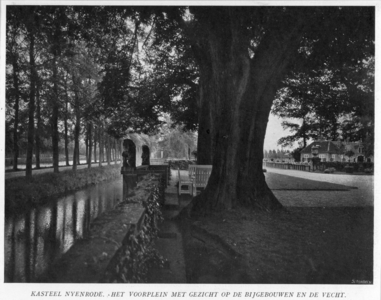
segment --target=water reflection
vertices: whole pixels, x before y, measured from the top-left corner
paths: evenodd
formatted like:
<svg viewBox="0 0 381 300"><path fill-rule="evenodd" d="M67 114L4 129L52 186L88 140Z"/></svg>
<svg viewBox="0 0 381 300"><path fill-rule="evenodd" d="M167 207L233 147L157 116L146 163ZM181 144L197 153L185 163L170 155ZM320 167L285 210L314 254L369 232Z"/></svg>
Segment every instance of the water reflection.
<svg viewBox="0 0 381 300"><path fill-rule="evenodd" d="M65 197L50 201L50 203L38 208L34 208L20 215L7 215L5 221L5 241L4 250L5 272L5 282L32 282L39 278L52 262L64 253L69 250L76 240L83 238L87 233L91 222L103 212L114 207L117 202L121 199L122 193L122 182L120 179L115 181L100 184L74 193Z"/></svg>

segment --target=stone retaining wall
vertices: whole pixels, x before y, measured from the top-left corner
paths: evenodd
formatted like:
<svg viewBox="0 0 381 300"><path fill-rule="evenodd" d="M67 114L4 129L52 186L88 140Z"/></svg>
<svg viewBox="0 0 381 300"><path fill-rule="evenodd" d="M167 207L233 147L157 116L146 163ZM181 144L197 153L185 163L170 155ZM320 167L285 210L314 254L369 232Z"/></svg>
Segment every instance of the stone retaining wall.
<svg viewBox="0 0 381 300"><path fill-rule="evenodd" d="M105 213L92 223L89 235L84 239L79 241L53 265L49 269L43 277L38 280L38 282L77 283L91 283L121 281L116 277L121 275L121 270L116 270L119 262L131 242L131 237L135 237L139 235L145 225L145 217L147 213L147 208L145 204L153 195L152 191L158 188L159 182L156 180L146 178L136 187L135 196L121 203L113 210ZM155 220L161 216L155 216Z"/></svg>

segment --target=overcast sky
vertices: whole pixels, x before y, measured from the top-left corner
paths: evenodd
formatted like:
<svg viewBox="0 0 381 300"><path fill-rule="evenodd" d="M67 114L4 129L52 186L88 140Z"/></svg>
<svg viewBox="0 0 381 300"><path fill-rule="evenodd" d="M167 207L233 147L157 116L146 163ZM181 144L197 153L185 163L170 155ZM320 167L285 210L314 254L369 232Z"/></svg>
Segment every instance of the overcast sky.
<svg viewBox="0 0 381 300"><path fill-rule="evenodd" d="M277 146L277 141L282 137L286 136L290 134L288 130L284 130L281 125L282 119L279 118L271 114L270 113L269 121L267 127L265 139L264 144L264 149L267 150L281 149L281 148L278 144ZM296 143L293 148L297 147Z"/></svg>

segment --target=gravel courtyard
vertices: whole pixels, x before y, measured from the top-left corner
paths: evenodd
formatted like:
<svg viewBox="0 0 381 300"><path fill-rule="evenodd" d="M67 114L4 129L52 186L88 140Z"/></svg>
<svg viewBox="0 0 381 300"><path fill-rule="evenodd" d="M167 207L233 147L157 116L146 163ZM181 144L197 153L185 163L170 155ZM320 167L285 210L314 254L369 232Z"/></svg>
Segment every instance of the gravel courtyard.
<svg viewBox="0 0 381 300"><path fill-rule="evenodd" d="M373 199L373 176L333 175L329 178L324 174L311 174L307 172L277 172L286 170L269 169L265 175L269 186L284 206L283 210L273 213L258 212L241 209L198 218L194 224L219 237L244 258L251 283L301 283L334 284L373 283L373 227L374 222ZM318 176L324 178L326 182L316 181Z"/></svg>

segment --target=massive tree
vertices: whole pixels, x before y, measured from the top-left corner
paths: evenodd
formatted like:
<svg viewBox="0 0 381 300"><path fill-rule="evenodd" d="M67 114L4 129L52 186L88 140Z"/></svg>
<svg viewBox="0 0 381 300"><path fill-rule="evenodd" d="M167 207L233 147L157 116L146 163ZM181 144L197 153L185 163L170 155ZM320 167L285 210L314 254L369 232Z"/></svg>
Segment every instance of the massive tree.
<svg viewBox="0 0 381 300"><path fill-rule="evenodd" d="M238 205L268 210L280 208L280 204L268 188L262 171L263 145L269 113L277 91L286 75L296 68L301 58L308 57L310 61L303 66L312 68L328 62L338 63L330 58L337 57L333 51L342 51L346 55L339 60L362 59L365 55L364 47L372 48L374 28L374 12L372 8L302 7L191 7L190 11L194 17L192 24L193 33L192 40L200 66L200 85L205 87L205 92L201 94L201 103L207 101L209 106L211 146L213 169L208 185L203 193L195 199L194 208L201 211L229 209ZM351 50L344 51L335 46L337 40Z"/></svg>
<svg viewBox="0 0 381 300"><path fill-rule="evenodd" d="M267 186L262 171L263 145L269 113L276 94L286 78L294 74L310 74L307 70L324 70L323 65L338 77L343 67L350 68L371 55L374 50L374 8L362 7L228 7L108 7L76 7L71 10L73 20L78 20L81 30L78 36L66 35L65 17L59 29L53 21L51 30L53 44L50 53L53 58L62 54L59 39L78 38L87 41L84 45L99 68L100 80L96 82L99 95L99 119L105 120L105 130L118 138L132 126L138 131L145 132L160 124L158 117L161 111L175 111L174 116L178 119L193 119L191 107L197 102L198 114L198 163L213 163L213 170L208 185L203 193L195 199L194 209L203 211L229 209L238 205L268 210L280 208L280 204ZM81 87L87 80L85 73L73 66L69 78L73 84L74 111L82 113L82 109L77 105L83 96ZM80 114L76 114L76 142L79 135ZM31 78L30 100L34 100L35 82ZM32 27L25 31L31 42L35 33ZM194 62L198 65L199 79L194 71ZM199 96L195 95L195 84L199 84ZM158 64L150 73L148 65ZM30 65L31 74L35 71L32 59Z"/></svg>

